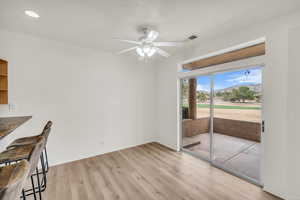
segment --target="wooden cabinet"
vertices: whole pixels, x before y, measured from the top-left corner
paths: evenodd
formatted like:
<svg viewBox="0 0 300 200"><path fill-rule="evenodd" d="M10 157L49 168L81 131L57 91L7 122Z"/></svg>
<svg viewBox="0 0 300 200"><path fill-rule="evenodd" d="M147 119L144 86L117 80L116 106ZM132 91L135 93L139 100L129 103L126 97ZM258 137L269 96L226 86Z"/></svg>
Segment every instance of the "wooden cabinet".
<svg viewBox="0 0 300 200"><path fill-rule="evenodd" d="M8 65L7 61L3 60L0 59L0 104L8 104Z"/></svg>

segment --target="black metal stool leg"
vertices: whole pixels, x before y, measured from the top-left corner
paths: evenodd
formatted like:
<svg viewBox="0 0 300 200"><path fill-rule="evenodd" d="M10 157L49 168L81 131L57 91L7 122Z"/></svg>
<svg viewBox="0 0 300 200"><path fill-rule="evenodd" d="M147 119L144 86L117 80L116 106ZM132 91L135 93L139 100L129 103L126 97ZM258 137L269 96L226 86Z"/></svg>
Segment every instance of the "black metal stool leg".
<svg viewBox="0 0 300 200"><path fill-rule="evenodd" d="M42 153L41 156L41 164L43 177L41 187L42 187L42 191L44 191L46 187L47 181L47 175L45 169L44 155Z"/></svg>
<svg viewBox="0 0 300 200"><path fill-rule="evenodd" d="M36 195L35 188L34 179L33 181L33 176L29 177L31 178L32 187L34 198L34 200L37 200Z"/></svg>
<svg viewBox="0 0 300 200"><path fill-rule="evenodd" d="M23 200L26 200L25 190L23 188L22 192L22 196Z"/></svg>
<svg viewBox="0 0 300 200"><path fill-rule="evenodd" d="M40 180L38 168L36 168L37 178L38 187L39 199L41 200L42 199L41 194L41 189Z"/></svg>

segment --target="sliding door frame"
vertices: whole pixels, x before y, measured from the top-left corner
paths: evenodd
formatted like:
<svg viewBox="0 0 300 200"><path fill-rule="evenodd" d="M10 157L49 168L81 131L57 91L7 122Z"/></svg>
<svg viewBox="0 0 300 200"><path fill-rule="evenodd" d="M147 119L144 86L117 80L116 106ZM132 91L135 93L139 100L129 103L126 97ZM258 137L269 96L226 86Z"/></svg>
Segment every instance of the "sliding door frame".
<svg viewBox="0 0 300 200"><path fill-rule="evenodd" d="M264 140L264 134L261 134L261 148L260 157L261 161L260 170L261 181L259 182L256 180L242 174L229 169L215 163L214 163L212 158L213 152L213 118L214 90L213 92L214 84L214 75L219 73L247 69L259 66L262 67L262 90L264 86L263 81L263 75L265 64L265 56L259 56L250 58L238 61L217 65L195 70L188 72L178 72L178 77L177 79L179 88L178 89L178 116L179 116L178 123L178 149L208 162L212 165L229 173L259 186L263 187L263 176L264 154L263 148ZM182 139L182 107L181 85L183 79L195 78L199 76L203 76L208 74L211 78L210 103L210 127L209 131L210 135L210 155L209 159L206 158L194 152L187 150L183 148ZM263 109L263 101L264 95L263 90L262 93L261 120L264 120ZM184 63L179 64L180 70Z"/></svg>

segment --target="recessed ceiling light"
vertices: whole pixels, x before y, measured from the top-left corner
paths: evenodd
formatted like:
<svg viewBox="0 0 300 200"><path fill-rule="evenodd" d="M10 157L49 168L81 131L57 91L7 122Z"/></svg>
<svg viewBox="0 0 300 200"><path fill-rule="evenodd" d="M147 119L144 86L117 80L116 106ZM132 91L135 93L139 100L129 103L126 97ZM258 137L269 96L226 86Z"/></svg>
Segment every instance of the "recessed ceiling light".
<svg viewBox="0 0 300 200"><path fill-rule="evenodd" d="M40 16L35 12L31 10L27 10L26 9L25 14L33 18L39 18Z"/></svg>

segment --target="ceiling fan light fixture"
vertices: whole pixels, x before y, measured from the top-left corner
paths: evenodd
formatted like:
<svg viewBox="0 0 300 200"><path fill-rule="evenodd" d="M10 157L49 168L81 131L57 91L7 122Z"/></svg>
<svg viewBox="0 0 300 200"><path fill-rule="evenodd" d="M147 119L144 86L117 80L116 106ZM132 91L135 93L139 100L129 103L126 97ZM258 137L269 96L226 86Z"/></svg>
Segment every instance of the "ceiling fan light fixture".
<svg viewBox="0 0 300 200"><path fill-rule="evenodd" d="M146 55L147 54L151 51L152 48L149 46L147 45L143 47L143 51Z"/></svg>
<svg viewBox="0 0 300 200"><path fill-rule="evenodd" d="M160 34L157 32L152 30L148 33L147 38L150 42L151 41L155 40L158 36Z"/></svg>
<svg viewBox="0 0 300 200"><path fill-rule="evenodd" d="M148 28L142 28L143 36L138 39L137 41L124 39L117 39L120 41L129 43L138 45L127 49L125 49L119 52L119 54L122 54L130 51L135 50L137 55L139 56L139 60L146 60L151 57L155 54L157 54L164 57L168 57L171 55L159 47L165 47L182 46L185 42L186 41L172 42L155 42L155 41L159 35L158 31L151 30Z"/></svg>
<svg viewBox="0 0 300 200"><path fill-rule="evenodd" d="M144 57L145 55L145 54L142 48L141 47L137 47L139 48L136 48L136 51L139 56Z"/></svg>
<svg viewBox="0 0 300 200"><path fill-rule="evenodd" d="M148 54L147 55L148 57L152 57L156 52L156 49L152 47Z"/></svg>
<svg viewBox="0 0 300 200"><path fill-rule="evenodd" d="M138 47L137 46L136 51L139 56L143 57L148 56L146 57L151 57L156 53L156 49L155 48L148 45L144 45L146 46Z"/></svg>

